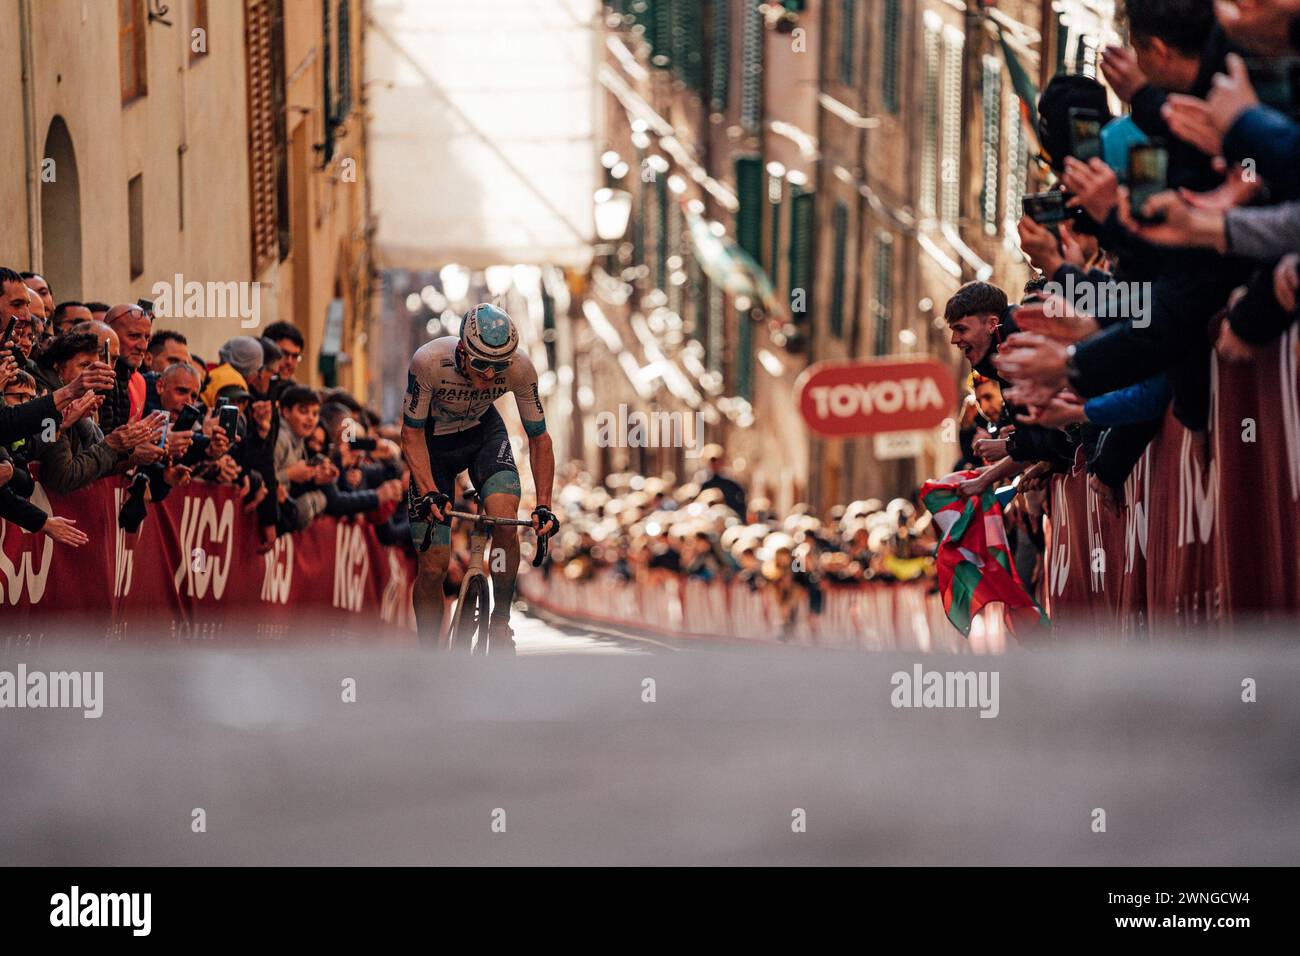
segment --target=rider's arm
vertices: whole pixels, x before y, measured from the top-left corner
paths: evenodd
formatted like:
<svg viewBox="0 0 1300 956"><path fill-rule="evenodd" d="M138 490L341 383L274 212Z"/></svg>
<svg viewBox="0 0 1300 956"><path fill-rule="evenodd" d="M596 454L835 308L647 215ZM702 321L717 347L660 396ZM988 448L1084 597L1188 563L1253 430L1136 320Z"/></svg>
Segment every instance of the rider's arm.
<svg viewBox="0 0 1300 956"><path fill-rule="evenodd" d="M422 348L413 358L408 375L408 386L403 411L403 424L401 432L401 449L419 495L426 495L439 490L435 484L425 434L425 428L430 409L432 390L420 382L425 356Z"/></svg>
<svg viewBox="0 0 1300 956"><path fill-rule="evenodd" d="M414 428L404 423L401 433L401 445L404 457L413 478L417 492L422 495L437 491L432 474L431 464L423 428Z"/></svg>
<svg viewBox="0 0 1300 956"><path fill-rule="evenodd" d="M549 434L543 432L537 436L529 436L529 461L536 490L536 505L551 508L555 467L553 447Z"/></svg>

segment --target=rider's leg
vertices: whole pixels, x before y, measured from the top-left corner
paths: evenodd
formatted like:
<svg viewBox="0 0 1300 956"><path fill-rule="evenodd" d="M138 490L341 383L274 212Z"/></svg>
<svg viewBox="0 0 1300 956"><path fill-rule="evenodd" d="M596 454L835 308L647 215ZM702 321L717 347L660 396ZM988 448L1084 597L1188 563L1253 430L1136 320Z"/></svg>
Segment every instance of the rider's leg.
<svg viewBox="0 0 1300 956"><path fill-rule="evenodd" d="M520 554L517 526L494 526L489 561L493 584L493 606L492 617L493 621L508 622L514 594ZM517 474L512 472L498 472L485 482L483 504L487 514L494 517L513 518L518 516L519 499ZM513 478L513 489L509 486Z"/></svg>
<svg viewBox="0 0 1300 956"><path fill-rule="evenodd" d="M428 551L418 552L419 570L413 589L413 603L421 646L441 647L444 600L443 584L450 558L450 527L435 523L432 544ZM420 541L422 541L425 526L420 524Z"/></svg>

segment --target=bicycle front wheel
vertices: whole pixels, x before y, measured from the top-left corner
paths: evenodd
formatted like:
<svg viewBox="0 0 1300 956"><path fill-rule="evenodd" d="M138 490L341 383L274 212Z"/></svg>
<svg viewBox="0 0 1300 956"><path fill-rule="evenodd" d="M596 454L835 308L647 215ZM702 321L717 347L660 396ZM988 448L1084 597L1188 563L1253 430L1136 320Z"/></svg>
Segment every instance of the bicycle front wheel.
<svg viewBox="0 0 1300 956"><path fill-rule="evenodd" d="M452 650L476 651L483 652L486 647L488 620L490 609L488 592L485 576L476 574L466 582L459 600L452 624L450 636ZM478 635L477 647L475 643L475 635Z"/></svg>

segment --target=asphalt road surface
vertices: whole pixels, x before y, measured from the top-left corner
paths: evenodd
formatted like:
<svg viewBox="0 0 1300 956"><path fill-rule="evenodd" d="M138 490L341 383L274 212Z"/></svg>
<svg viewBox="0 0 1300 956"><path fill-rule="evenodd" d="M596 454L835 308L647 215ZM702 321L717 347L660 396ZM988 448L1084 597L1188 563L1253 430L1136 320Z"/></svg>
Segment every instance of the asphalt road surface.
<svg viewBox="0 0 1300 956"><path fill-rule="evenodd" d="M104 712L98 720L67 710L0 709L0 861L10 864L614 864L1297 864L1300 860L1300 663L1292 638L1258 643L1046 648L993 658L864 654L788 648L686 649L520 621L517 659L433 656L413 650L343 646L248 650L51 646L3 656L0 669L104 671ZM892 674L923 669L998 671L998 716L985 720L973 709L894 708ZM1241 701L1245 678L1257 681L1257 702ZM347 680L355 681L355 703L342 700ZM193 832L198 809L206 832Z"/></svg>

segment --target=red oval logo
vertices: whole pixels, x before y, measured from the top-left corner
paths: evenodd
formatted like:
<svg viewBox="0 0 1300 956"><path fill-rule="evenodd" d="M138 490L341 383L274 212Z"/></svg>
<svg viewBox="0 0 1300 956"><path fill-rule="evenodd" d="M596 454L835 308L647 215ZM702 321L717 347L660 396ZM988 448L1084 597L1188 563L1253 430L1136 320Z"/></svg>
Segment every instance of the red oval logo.
<svg viewBox="0 0 1300 956"><path fill-rule="evenodd" d="M918 430L936 427L953 414L957 399L953 373L938 360L905 361L885 359L819 363L806 369L796 383L796 398L803 418L812 431L823 437L842 438L889 432Z"/></svg>

